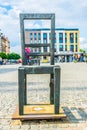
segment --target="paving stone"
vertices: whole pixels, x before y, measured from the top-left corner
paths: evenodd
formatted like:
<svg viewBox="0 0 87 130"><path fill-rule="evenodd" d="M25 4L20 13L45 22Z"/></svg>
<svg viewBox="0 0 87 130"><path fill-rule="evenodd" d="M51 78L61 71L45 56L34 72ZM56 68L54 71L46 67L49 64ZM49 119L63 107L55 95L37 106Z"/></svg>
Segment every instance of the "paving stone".
<svg viewBox="0 0 87 130"><path fill-rule="evenodd" d="M21 65L6 65L0 66L0 72L11 69L11 71L7 71L4 73L0 73L0 130L46 130L86 130L87 128L87 64L85 63L76 63L78 64L70 63L58 63L61 67L61 94L60 98L61 102L60 103L64 110L67 117L67 120L57 121L58 120L48 121L44 120L38 121L28 121L24 123L21 125L15 124L13 127L11 124L12 120L11 119L14 112L18 103L18 75L17 68ZM49 92L50 94L49 83L48 83L50 76L48 75L32 75L34 76L30 75L27 77L28 83L28 103L49 103Z"/></svg>

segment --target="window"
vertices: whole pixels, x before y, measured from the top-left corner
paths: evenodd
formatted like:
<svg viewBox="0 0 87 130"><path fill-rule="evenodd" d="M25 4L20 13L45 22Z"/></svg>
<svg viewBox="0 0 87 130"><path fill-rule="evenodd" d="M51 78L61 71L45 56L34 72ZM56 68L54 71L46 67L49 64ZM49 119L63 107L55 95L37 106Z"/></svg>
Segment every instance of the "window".
<svg viewBox="0 0 87 130"><path fill-rule="evenodd" d="M56 43L56 32L55 35L55 39L54 43Z"/></svg>
<svg viewBox="0 0 87 130"><path fill-rule="evenodd" d="M33 38L33 36L31 32L30 34L30 38Z"/></svg>
<svg viewBox="0 0 87 130"><path fill-rule="evenodd" d="M60 45L59 47L59 51L63 51L63 45Z"/></svg>
<svg viewBox="0 0 87 130"><path fill-rule="evenodd" d="M67 33L65 33L65 43L67 43Z"/></svg>
<svg viewBox="0 0 87 130"><path fill-rule="evenodd" d="M59 33L59 43L63 43L63 33Z"/></svg>
<svg viewBox="0 0 87 130"><path fill-rule="evenodd" d="M35 38L34 43L37 43L37 40Z"/></svg>
<svg viewBox="0 0 87 130"><path fill-rule="evenodd" d="M47 43L47 33L43 33L43 43Z"/></svg>
<svg viewBox="0 0 87 130"><path fill-rule="evenodd" d="M32 37L30 40L30 43L32 43Z"/></svg>
<svg viewBox="0 0 87 130"><path fill-rule="evenodd" d="M41 48L39 48L39 52L41 52Z"/></svg>
<svg viewBox="0 0 87 130"><path fill-rule="evenodd" d="M41 34L39 32L38 34L38 38L40 41L41 37Z"/></svg>
<svg viewBox="0 0 87 130"><path fill-rule="evenodd" d="M51 33L49 33L49 39L51 39Z"/></svg>
<svg viewBox="0 0 87 130"><path fill-rule="evenodd" d="M78 46L76 44L76 52L78 52Z"/></svg>
<svg viewBox="0 0 87 130"><path fill-rule="evenodd" d="M65 45L65 51L67 51L67 45Z"/></svg>
<svg viewBox="0 0 87 130"><path fill-rule="evenodd" d="M70 45L70 51L74 52L74 45Z"/></svg>
<svg viewBox="0 0 87 130"><path fill-rule="evenodd" d="M43 33L43 39L47 39L47 33Z"/></svg>
<svg viewBox="0 0 87 130"><path fill-rule="evenodd" d="M74 43L74 34L72 33L70 33L70 43Z"/></svg>
<svg viewBox="0 0 87 130"><path fill-rule="evenodd" d="M37 52L37 48L36 49L35 47L34 52Z"/></svg>
<svg viewBox="0 0 87 130"><path fill-rule="evenodd" d="M38 40L38 43L41 43L41 40Z"/></svg>
<svg viewBox="0 0 87 130"><path fill-rule="evenodd" d="M75 42L78 43L78 35L79 34L75 33Z"/></svg>
<svg viewBox="0 0 87 130"><path fill-rule="evenodd" d="M54 45L54 52L56 52L56 45Z"/></svg>
<svg viewBox="0 0 87 130"><path fill-rule="evenodd" d="M35 32L34 34L34 38L35 40L37 36Z"/></svg>
<svg viewBox="0 0 87 130"><path fill-rule="evenodd" d="M44 49L44 52L47 52L47 47L42 48Z"/></svg>
<svg viewBox="0 0 87 130"><path fill-rule="evenodd" d="M47 39L44 39L43 42L44 43L46 44L47 43Z"/></svg>

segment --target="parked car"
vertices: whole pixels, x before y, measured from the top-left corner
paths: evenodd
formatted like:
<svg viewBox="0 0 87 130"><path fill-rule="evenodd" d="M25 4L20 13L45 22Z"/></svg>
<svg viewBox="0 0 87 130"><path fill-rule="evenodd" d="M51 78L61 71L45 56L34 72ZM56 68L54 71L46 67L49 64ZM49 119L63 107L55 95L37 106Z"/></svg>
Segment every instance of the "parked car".
<svg viewBox="0 0 87 130"><path fill-rule="evenodd" d="M22 63L22 60L20 59L19 58L18 63Z"/></svg>
<svg viewBox="0 0 87 130"><path fill-rule="evenodd" d="M47 59L43 59L42 62L43 63L48 63L49 61Z"/></svg>

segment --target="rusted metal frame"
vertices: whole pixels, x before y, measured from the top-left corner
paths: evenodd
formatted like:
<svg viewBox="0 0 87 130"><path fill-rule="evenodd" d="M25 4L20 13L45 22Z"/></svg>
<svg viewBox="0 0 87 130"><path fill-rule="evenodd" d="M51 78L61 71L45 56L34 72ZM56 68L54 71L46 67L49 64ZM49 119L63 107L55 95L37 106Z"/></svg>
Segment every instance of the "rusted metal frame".
<svg viewBox="0 0 87 130"><path fill-rule="evenodd" d="M51 59L51 63L49 64L54 65L54 48L55 36L55 14L53 14L51 18L51 42L50 47Z"/></svg>
<svg viewBox="0 0 87 130"><path fill-rule="evenodd" d="M51 42L50 46L51 56L51 65L54 64L54 45L55 31L55 14L20 14L20 27L21 31L20 29L21 34L21 38L22 50L22 64L25 65L26 65L25 50L25 43L24 28L24 20L28 20L27 19L29 20L36 19L46 19L44 20L50 19L51 21Z"/></svg>
<svg viewBox="0 0 87 130"><path fill-rule="evenodd" d="M54 72L54 67L61 68L57 65L52 65L48 66L23 66L19 67L20 69L23 68L25 72L25 74L53 74Z"/></svg>
<svg viewBox="0 0 87 130"><path fill-rule="evenodd" d="M49 47L50 45L50 43L45 43L47 44L41 43L36 43L38 44L33 43L31 44L25 44L25 47L30 47L34 48L45 47Z"/></svg>
<svg viewBox="0 0 87 130"><path fill-rule="evenodd" d="M20 17L20 22L22 19L22 23L21 21L20 24L24 24L24 21L26 19L51 19L51 42L50 46L51 58L51 65L54 65L54 47L55 33L55 14L45 14L45 16L43 17L44 14L21 14ZM50 80L50 98L52 105L54 102L54 75L55 74L51 73ZM22 64L25 65L26 65L25 58L25 52L23 52L23 48L24 48L24 50L26 45L23 46L22 44L22 55L24 56L22 56L24 59ZM22 33L21 38L22 36L21 40L23 45L25 41L24 36L24 25L22 27L23 31L21 31Z"/></svg>
<svg viewBox="0 0 87 130"><path fill-rule="evenodd" d="M60 104L60 68L58 67L54 67L54 110L55 114L59 114Z"/></svg>
<svg viewBox="0 0 87 130"><path fill-rule="evenodd" d="M20 15L20 31L21 39L21 43L22 55L22 65L26 65L26 61L25 50L25 37L24 33L25 35L24 28L24 21L22 17L22 15Z"/></svg>
<svg viewBox="0 0 87 130"><path fill-rule="evenodd" d="M24 13L20 14L21 19L25 20L26 19L27 20L32 19L30 20L39 19L48 19L46 20L51 19L51 17L55 14L53 13L25 13L23 14Z"/></svg>
<svg viewBox="0 0 87 130"><path fill-rule="evenodd" d="M38 53L30 53L29 56L50 56L52 54L48 52L49 53L46 52L42 53L36 52Z"/></svg>
<svg viewBox="0 0 87 130"><path fill-rule="evenodd" d="M52 94L54 95L51 95L55 97L51 100L55 100L52 102L54 102L55 112L55 114L59 113L60 97L60 67L58 66L54 66L55 65L51 66L41 66L37 67L39 66L35 67L23 66L18 69L19 75L18 74L19 82L19 114L22 115L23 115L24 108L22 107L27 104L26 100L27 101L26 97L27 99L26 88L26 75L29 74L53 74L54 76L54 80L52 81L52 85L54 86L51 86L53 90Z"/></svg>
<svg viewBox="0 0 87 130"><path fill-rule="evenodd" d="M54 65L54 48L55 34L55 15L52 15L51 20L51 42L50 47L51 59L51 63L49 64ZM53 104L54 104L54 74L51 74L50 77L50 103Z"/></svg>
<svg viewBox="0 0 87 130"><path fill-rule="evenodd" d="M24 102L25 99L26 94L25 96L24 94L26 93L24 93L25 91L25 77L24 68L19 68L18 71L18 77L19 83L18 81L19 85L19 115L23 115L24 109L25 100Z"/></svg>

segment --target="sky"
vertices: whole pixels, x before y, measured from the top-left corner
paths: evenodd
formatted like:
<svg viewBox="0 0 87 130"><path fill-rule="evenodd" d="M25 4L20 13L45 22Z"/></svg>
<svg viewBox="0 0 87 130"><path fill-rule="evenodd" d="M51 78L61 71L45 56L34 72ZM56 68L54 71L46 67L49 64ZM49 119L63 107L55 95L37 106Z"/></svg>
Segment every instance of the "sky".
<svg viewBox="0 0 87 130"><path fill-rule="evenodd" d="M56 28L78 28L80 31L80 48L86 50L87 50L87 13L87 0L70 0L38 0L23 0L25 1L17 0L0 0L0 27L2 34L9 38L10 44L10 51L12 52L21 53L21 47L20 30L20 23L19 14L22 13L55 13L55 20ZM29 27L33 28L33 27L37 28L41 28L45 27L45 28L49 27L49 21L47 24L47 21L28 21L30 22L25 22L25 27Z"/></svg>

